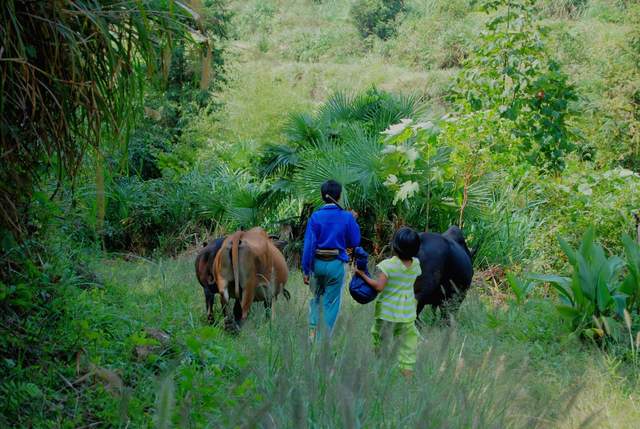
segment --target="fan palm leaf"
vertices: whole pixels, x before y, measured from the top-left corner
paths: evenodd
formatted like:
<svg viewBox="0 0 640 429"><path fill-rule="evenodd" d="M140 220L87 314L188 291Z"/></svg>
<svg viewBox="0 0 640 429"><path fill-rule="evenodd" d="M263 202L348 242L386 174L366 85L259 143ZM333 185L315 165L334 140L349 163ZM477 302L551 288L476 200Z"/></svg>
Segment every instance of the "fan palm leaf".
<svg viewBox="0 0 640 429"><path fill-rule="evenodd" d="M304 159L299 170L294 176L293 182L300 197L315 204L319 204L322 202L319 190L321 186L326 180L331 179L335 180L342 184L345 188L357 181L357 177L342 154L337 151L326 153L322 156L314 151L309 151L305 154L310 155ZM345 207L350 207L348 192L344 188L342 198Z"/></svg>
<svg viewBox="0 0 640 429"><path fill-rule="evenodd" d="M292 171L297 167L300 161L299 148L285 144L272 144L266 146L263 150L263 154L260 163L259 169L261 174L265 176L269 176L277 173L280 177L289 176Z"/></svg>
<svg viewBox="0 0 640 429"><path fill-rule="evenodd" d="M324 128L330 128L333 124L341 122L351 122L354 118L353 97L344 92L340 91L332 95L319 110L317 115L318 121Z"/></svg>
<svg viewBox="0 0 640 429"><path fill-rule="evenodd" d="M379 193L383 188L383 183L385 179L382 175L383 169L381 153L383 146L380 138L368 134L359 126L353 125L344 133L345 143L342 152L354 179L353 186L357 186L357 192L351 192L352 201L356 206L361 207L368 203L375 205L378 203L377 197Z"/></svg>
<svg viewBox="0 0 640 429"><path fill-rule="evenodd" d="M285 124L283 132L290 143L294 143L296 145L302 145L313 142L320 139L322 135L322 131L317 125L315 119L310 114L304 113L295 113L290 115L288 120Z"/></svg>

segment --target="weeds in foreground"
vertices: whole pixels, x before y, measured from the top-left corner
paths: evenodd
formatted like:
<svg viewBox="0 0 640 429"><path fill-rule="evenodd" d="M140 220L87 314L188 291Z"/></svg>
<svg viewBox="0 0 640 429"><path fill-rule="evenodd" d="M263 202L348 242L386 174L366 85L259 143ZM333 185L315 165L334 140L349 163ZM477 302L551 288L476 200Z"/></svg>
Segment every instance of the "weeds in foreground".
<svg viewBox="0 0 640 429"><path fill-rule="evenodd" d="M526 357L504 354L491 345L469 347L455 324L444 329L428 328L424 329L414 378L406 380L388 359L376 358L370 345L370 325L373 319L369 307L351 307L346 310L331 342L308 343L305 318L299 311L281 313L281 317L265 325L256 319L245 328L239 339L239 347L245 350L249 364L243 376L252 381L257 396L265 398L260 401L253 398L239 403L236 409L228 411L233 421L243 427L416 427L476 427L491 428L559 426L567 418L581 389L569 386L560 393L540 395L529 387L536 383ZM298 293L298 303L293 304L297 309L302 302Z"/></svg>

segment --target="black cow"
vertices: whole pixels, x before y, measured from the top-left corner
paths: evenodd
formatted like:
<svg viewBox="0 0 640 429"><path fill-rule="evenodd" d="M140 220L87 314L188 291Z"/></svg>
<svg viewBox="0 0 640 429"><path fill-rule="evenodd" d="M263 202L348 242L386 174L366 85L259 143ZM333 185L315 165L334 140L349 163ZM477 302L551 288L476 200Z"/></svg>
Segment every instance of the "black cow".
<svg viewBox="0 0 640 429"><path fill-rule="evenodd" d="M422 273L416 280L414 287L414 291L417 301L417 315L419 316L425 305L430 305L433 309L440 308L442 317L446 318L446 308L445 303L454 297L457 302L461 302L470 286L473 275L472 259L474 255L467 246L461 229L452 225L444 234L438 234L425 232L420 234L421 245L417 257L420 261Z"/></svg>
<svg viewBox="0 0 640 429"><path fill-rule="evenodd" d="M196 256L195 265L196 276L204 291L207 317L210 322L213 322L213 309L215 298L215 294L218 293L215 277L213 270L213 262L224 241L224 237L218 238L209 244L205 242L204 247Z"/></svg>

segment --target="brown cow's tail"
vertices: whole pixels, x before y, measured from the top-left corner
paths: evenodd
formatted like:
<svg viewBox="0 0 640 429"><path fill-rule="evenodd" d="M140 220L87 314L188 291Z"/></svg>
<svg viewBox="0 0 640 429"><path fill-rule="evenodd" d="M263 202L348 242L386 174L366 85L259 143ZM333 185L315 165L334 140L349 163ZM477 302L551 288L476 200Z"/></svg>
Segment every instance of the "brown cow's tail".
<svg viewBox="0 0 640 429"><path fill-rule="evenodd" d="M283 295L287 301L289 301L291 297L291 296L288 290L284 288L283 289Z"/></svg>
<svg viewBox="0 0 640 429"><path fill-rule="evenodd" d="M220 250L215 256L213 260L213 264L214 270L213 277L216 283L218 291L224 297L224 291L222 290L223 280L222 271L221 269L223 249L224 249L224 244Z"/></svg>
<svg viewBox="0 0 640 429"><path fill-rule="evenodd" d="M232 247L231 258L233 273L234 273L235 293L236 299L240 299L239 278L239 269L238 262L239 254L238 256L239 251L239 247L241 239L241 233L235 236L232 241Z"/></svg>

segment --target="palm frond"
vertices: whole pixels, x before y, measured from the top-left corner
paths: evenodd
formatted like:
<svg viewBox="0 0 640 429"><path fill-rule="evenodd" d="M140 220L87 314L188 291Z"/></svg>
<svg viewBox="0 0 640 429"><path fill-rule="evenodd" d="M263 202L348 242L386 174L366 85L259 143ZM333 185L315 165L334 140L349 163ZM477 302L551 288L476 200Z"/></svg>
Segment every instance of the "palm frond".
<svg viewBox="0 0 640 429"><path fill-rule="evenodd" d="M468 209L476 209L481 211L491 206L496 182L495 176L489 175L485 175L475 182L469 185L467 192L468 194Z"/></svg>
<svg viewBox="0 0 640 429"><path fill-rule="evenodd" d="M325 134L335 134L341 123L348 123L354 119L354 110L352 105L353 101L353 97L344 92L335 92L319 110L317 117L318 119L318 124L325 130Z"/></svg>
<svg viewBox="0 0 640 429"><path fill-rule="evenodd" d="M352 172L354 179L354 184L357 184L359 188L357 193L352 195L352 202L361 205L374 196L381 188L385 178L381 177L382 165L382 158L380 154L383 146L379 137L370 135L360 126L356 125L352 125L343 133L344 145L342 149L348 166Z"/></svg>
<svg viewBox="0 0 640 429"><path fill-rule="evenodd" d="M338 181L346 188L357 180L356 176L346 160L343 154L337 151L326 153L321 157L316 151L307 151L307 156L301 164L300 168L294 177L293 182L300 196L307 200L319 205L322 202L319 190L321 186L326 180L331 179ZM343 191L343 202L346 207L350 207L348 192Z"/></svg>
<svg viewBox="0 0 640 429"><path fill-rule="evenodd" d="M281 176L288 176L298 165L300 161L299 150L298 148L284 144L272 144L266 146L263 150L263 154L260 163L260 173L265 176L269 176L277 172Z"/></svg>
<svg viewBox="0 0 640 429"><path fill-rule="evenodd" d="M322 132L311 115L306 113L295 113L290 115L289 118L284 127L283 131L289 142L299 145L309 144L322 138Z"/></svg>
<svg viewBox="0 0 640 429"><path fill-rule="evenodd" d="M398 123L401 119L408 118L415 118L419 116L424 108L421 97L416 94L400 95L385 93L381 93L378 97L377 102L372 104L364 116L364 120L367 124L372 133L377 134L387 129L390 125Z"/></svg>

